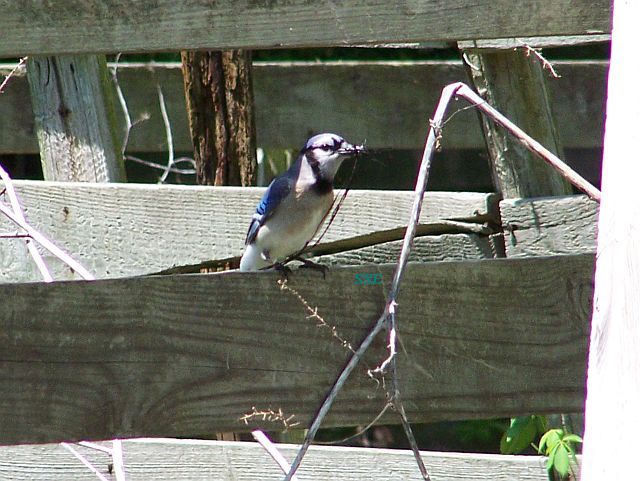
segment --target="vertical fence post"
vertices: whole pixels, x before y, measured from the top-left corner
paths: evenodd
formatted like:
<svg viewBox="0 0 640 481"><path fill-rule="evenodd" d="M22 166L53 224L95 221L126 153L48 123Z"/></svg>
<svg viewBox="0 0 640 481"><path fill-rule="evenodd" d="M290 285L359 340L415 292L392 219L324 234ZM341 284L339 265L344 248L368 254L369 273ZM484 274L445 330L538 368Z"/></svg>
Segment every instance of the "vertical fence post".
<svg viewBox="0 0 640 481"><path fill-rule="evenodd" d="M495 50L469 49L464 51L467 62L467 70L479 94L492 105L532 136L556 154L562 155L562 150L555 126L545 83L545 73L539 61L531 56L523 49ZM571 186L549 166L537 158L499 126L482 115L482 125L489 154L495 188L506 198L546 196L572 194Z"/></svg>
<svg viewBox="0 0 640 481"><path fill-rule="evenodd" d="M640 3L635 0L615 0L613 4L613 25L611 59L608 84L602 179L602 198L599 217L594 302L587 377L586 419L585 442L583 452L582 481L616 480L633 478L637 469L637 435L640 424L640 204L638 200L638 187L640 183L640 163L638 158L637 131L640 120L640 99L637 94L637 65L634 60L637 50L637 23L640 16Z"/></svg>
<svg viewBox="0 0 640 481"><path fill-rule="evenodd" d="M80 55L74 56L63 55L48 57L33 57L28 60L27 71L43 170L45 180L99 182L122 182L126 181L120 138L121 132L116 118L112 88L104 55Z"/></svg>
<svg viewBox="0 0 640 481"><path fill-rule="evenodd" d="M251 185L255 182L256 160L255 123L253 108L253 96L251 66L251 52L244 50L229 50L227 51L185 51L181 53L185 93L190 129L194 150L198 183L208 185Z"/></svg>

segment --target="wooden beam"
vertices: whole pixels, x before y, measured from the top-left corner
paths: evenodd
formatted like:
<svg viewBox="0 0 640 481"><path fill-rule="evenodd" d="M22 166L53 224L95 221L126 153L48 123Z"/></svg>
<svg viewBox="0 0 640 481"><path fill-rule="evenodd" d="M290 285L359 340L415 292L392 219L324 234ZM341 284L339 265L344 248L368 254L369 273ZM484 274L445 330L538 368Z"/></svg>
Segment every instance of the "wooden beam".
<svg viewBox="0 0 640 481"><path fill-rule="evenodd" d="M257 143L262 148L298 148L311 132L336 131L351 139L366 139L371 148L420 149L424 145L427 120L432 114L442 87L448 83L467 80L460 61L419 61L415 62L334 62L254 63L253 71L256 109ZM180 67L179 63L143 64L121 63L118 68L118 77L132 115L136 119L146 112L151 116L148 120L136 125L131 132L128 146L129 152L159 152L168 150L154 85L158 81L162 86L172 127L174 144L177 151L190 152L192 148L188 127ZM572 122L562 122L557 126L565 148L599 148L602 144L604 102L608 61L558 61L553 64L562 77L548 83L552 107L557 118L571 118ZM3 95L0 104L0 118L9 119L0 130L0 153L37 153L38 147L34 132L33 117L28 107L29 93L24 77L14 77ZM474 112L468 109L452 117L445 130L444 145L446 149L484 149L484 140ZM6 73L13 66L0 67L0 73ZM321 114L310 116L308 110ZM390 84L403 88L389 88Z"/></svg>
<svg viewBox="0 0 640 481"><path fill-rule="evenodd" d="M64 440L121 438L141 436L198 437L210 433L251 428L279 429L259 419L245 427L239 418L255 409L280 409L306 426L349 354L329 328L318 326L295 293L299 294L345 341L356 345L381 312L393 271L392 265L332 269L325 280L316 272L295 272L285 291L276 283L279 274L266 272L143 277L111 280L0 285L3 318L0 390L0 444L51 442ZM413 422L498 417L534 413L577 412L584 406L585 361L592 294L593 255L545 258L409 264L399 299L398 320L403 349L399 356L401 388L407 414ZM386 357L386 339L379 338L340 395L326 421L326 426L367 424L386 403L385 394L366 372ZM358 273L379 273L382 284L362 285L354 282ZM398 422L390 413L381 422Z"/></svg>
<svg viewBox="0 0 640 481"><path fill-rule="evenodd" d="M120 137L122 133L116 114L110 79L104 55L90 55L33 57L26 63L44 178L53 181L112 182L126 182Z"/></svg>
<svg viewBox="0 0 640 481"><path fill-rule="evenodd" d="M502 223L505 234L506 253L508 257L519 257L564 255L582 253L594 253L596 245L597 222L599 205L584 195L563 197L530 199L507 199L500 203Z"/></svg>
<svg viewBox="0 0 640 481"><path fill-rule="evenodd" d="M148 274L172 267L237 256L242 253L248 224L264 188L196 187L123 184L118 185L15 181L16 188L30 222L80 261L98 278ZM406 191L351 191L322 243L333 243L356 238L346 246L350 249L401 238L413 202L413 193ZM499 222L497 198L494 194L429 192L426 197L421 222L425 228L436 226L425 234L465 232L454 224L442 225L446 219L462 222L462 226L481 228L484 222ZM0 244L0 278L4 283L40 279L21 241L3 240ZM51 257L44 257L52 268L56 279L73 279L69 269ZM3 217L0 221L1 232L10 232L16 228ZM451 252L460 245L452 245Z"/></svg>
<svg viewBox="0 0 640 481"><path fill-rule="evenodd" d="M548 149L560 157L564 156L552 112L550 98L547 93L546 80L547 73L539 60L523 49L514 49L495 51L469 49L464 52L469 74L480 96ZM481 121L489 154L495 188L505 198L537 197L555 195L568 195L573 192L571 186L560 174L534 154L502 127L486 116L480 115Z"/></svg>
<svg viewBox="0 0 640 481"><path fill-rule="evenodd" d="M604 143L602 186L602 199L598 228L595 294L588 365L588 395L586 407L583 481L593 481L607 479L623 479L635 464L635 437L631 426L640 426L640 415L637 407L640 403L640 297L640 207L635 197L640 181L640 163L628 160L627 154L636 152L636 127L640 121L640 98L627 94L637 89L637 67L628 60L634 52L633 43L637 37L637 24L636 19L640 18L640 3L632 0L614 0L613 35L606 112L606 131Z"/></svg>
<svg viewBox="0 0 640 481"><path fill-rule="evenodd" d="M533 48L565 47L609 42L611 38L610 34L593 34L589 35L580 35L568 36L564 35L558 36L536 37L506 38L471 40L457 42L460 49L477 49L500 50L520 48L527 46Z"/></svg>
<svg viewBox="0 0 640 481"><path fill-rule="evenodd" d="M283 476L271 458L257 443L166 439L136 439L123 442L127 480L166 479L185 481L234 480L281 480ZM407 450L312 446L299 471L299 479L338 479L346 481L395 481L418 479L420 475L411 452ZM487 454L429 452L423 450L422 455L433 479L440 481L547 481L546 460L539 456L514 456ZM5 481L22 481L25 474L41 481L75 480L96 479L86 468L58 444L0 447L0 474ZM109 478L107 466L111 461L106 453L74 445L103 475ZM277 448L289 461L295 457L297 446L278 443ZM109 448L111 443L102 443Z"/></svg>
<svg viewBox="0 0 640 481"><path fill-rule="evenodd" d="M61 3L53 7L33 3L27 7L18 3L4 0L0 5L3 14L0 21L3 40L0 46L0 58L39 54L140 52L178 50L323 46L369 43L457 40L486 38L605 33L610 31L610 3L604 0L480 0L471 4L467 0L433 1L417 3L406 0L356 0L343 5L325 0L310 3L305 0L277 0L273 2L243 2L232 7L229 2L214 3L138 0L133 4L126 0L86 1L82 5ZM30 29L23 28L26 20L30 22Z"/></svg>

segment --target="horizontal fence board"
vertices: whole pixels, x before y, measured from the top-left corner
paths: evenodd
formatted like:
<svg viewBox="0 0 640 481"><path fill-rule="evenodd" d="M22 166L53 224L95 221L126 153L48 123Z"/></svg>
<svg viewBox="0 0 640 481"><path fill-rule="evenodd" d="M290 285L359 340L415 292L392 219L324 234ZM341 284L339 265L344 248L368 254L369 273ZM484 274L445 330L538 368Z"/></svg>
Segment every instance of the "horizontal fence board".
<svg viewBox="0 0 640 481"><path fill-rule="evenodd" d="M414 240L410 260L423 262L460 260L471 259L487 259L499 257L497 247L494 243L494 239L476 234L444 234L440 235L419 237ZM369 246L328 255L316 256L312 260L329 266L379 264L396 262L399 257L403 242L402 240L390 242Z"/></svg>
<svg viewBox="0 0 640 481"><path fill-rule="evenodd" d="M425 141L428 120L436 106L441 89L449 83L468 80L462 64L456 61L423 61L419 62L331 62L255 63L253 68L258 146L265 148L299 148L311 132L335 131L354 141L367 140L367 145L373 148L396 148L421 149ZM132 128L128 146L129 152L159 152L167 150L165 131L159 108L155 86L157 81L162 87L172 127L174 147L177 151L192 151L186 113L181 70L178 63L148 64L123 64L118 67L118 77L133 119L147 113L150 118ZM562 78L549 80L548 85L554 112L559 120L571 118L570 122L558 121L558 127L562 142L566 148L593 148L602 147L607 61L558 61L553 63ZM0 118L9 119L0 130L0 153L38 153L26 76L16 76L9 84L0 102ZM468 109L454 116L444 129L443 146L448 149L484 149L484 142L476 113ZM1 71L8 73L8 66Z"/></svg>
<svg viewBox="0 0 640 481"><path fill-rule="evenodd" d="M607 0L478 0L472 3L462 0L416 2L408 0L356 0L345 3L336 3L329 0L278 0L267 2L203 2L192 0L178 3L165 0L138 0L134 2L122 0L95 0L55 4L23 3L3 0L0 4L0 31L4 32L0 48L0 57L43 54L139 52L211 48L260 48L347 45L366 43L433 41L487 38L585 34L610 32L611 5ZM29 29L24 28L25 22L29 22Z"/></svg>
<svg viewBox="0 0 640 481"><path fill-rule="evenodd" d="M254 408L281 410L306 427L349 353L329 327L321 327L298 298L298 294L346 341L356 345L382 311L394 265L374 266L383 284L364 286L353 281L363 267L333 268L324 279L316 272L295 272L287 285L296 292L280 289L277 273L234 273L144 277L110 280L0 285L0 297L3 301L0 368L4 374L0 379L0 444L35 443L65 440L140 437L197 437L258 426L276 430L282 426L258 420L246 426L239 419ZM583 410L586 352L592 304L593 254L562 257L409 264L398 301L400 385L408 417L414 422L499 417L530 413L575 412ZM366 374L386 357L386 339L381 335L343 389L326 420L326 426L367 424L385 404L384 390ZM398 422L390 412L381 422Z"/></svg>
<svg viewBox="0 0 640 481"><path fill-rule="evenodd" d="M282 479L282 473L262 447L256 443L215 441L160 439L136 439L122 442L127 479L131 481L154 480L195 481L265 481ZM412 452L407 450L345 447L311 446L298 472L299 480L322 480L339 479L345 481L405 481L409 479L419 479L420 475ZM548 481L545 458L538 456L521 456L461 453L447 453L423 451L422 456L433 481ZM0 447L0 478L6 481L19 481L37 479L41 481L94 481L96 476L59 445L45 445ZM108 476L107 466L111 461L106 453L74 445L103 475ZM298 447L293 445L277 444L277 449L290 461L294 458ZM110 443L104 443L104 447L110 447Z"/></svg>
<svg viewBox="0 0 640 481"><path fill-rule="evenodd" d="M224 259L241 255L249 222L264 188L161 186L150 184L104 184L16 181L15 186L29 221L99 278L147 274L178 266L193 264L213 259ZM410 215L414 193L407 191L365 191L351 190L323 240L327 244L351 238L349 249L373 243L399 239ZM497 200L495 194L429 192L426 196L420 222L439 228L433 233L456 232L456 222L446 231L439 227L445 219L457 220L470 227L489 221L495 222L499 219ZM0 239L0 283L41 279L21 240ZM72 273L55 258L45 253L45 259L54 269L56 279L72 279ZM3 215L0 219L0 232L12 232L13 226Z"/></svg>
<svg viewBox="0 0 640 481"><path fill-rule="evenodd" d="M507 199L500 203L503 224L505 228L505 242L507 257L545 256L584 253L592 253L596 251L597 222L599 204L584 196L576 196L528 199Z"/></svg>

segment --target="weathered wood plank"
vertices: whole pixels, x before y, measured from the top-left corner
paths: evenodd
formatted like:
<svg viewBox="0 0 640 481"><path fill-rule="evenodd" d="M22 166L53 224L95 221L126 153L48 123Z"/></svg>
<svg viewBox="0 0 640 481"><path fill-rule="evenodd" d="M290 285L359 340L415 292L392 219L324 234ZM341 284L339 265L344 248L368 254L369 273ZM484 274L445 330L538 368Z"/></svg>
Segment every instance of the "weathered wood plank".
<svg viewBox="0 0 640 481"><path fill-rule="evenodd" d="M263 188L197 187L122 184L82 184L28 181L16 181L16 188L30 222L80 261L99 278L136 275L156 272L170 267L238 256L242 253L248 223L263 192ZM396 230L391 233L379 234L376 243L401 238L399 229L406 225L413 199L413 192L375 191L351 191L322 242L329 243L348 238L367 236L374 232ZM447 219L479 223L498 220L497 198L494 194L433 192L427 194L421 222L428 225ZM0 243L0 279L5 282L40 279L21 242L4 239ZM71 272L55 259L45 253L45 258L53 267L56 279L71 279ZM0 219L0 231L10 231L15 228L4 217ZM367 245L365 238L358 246Z"/></svg>
<svg viewBox="0 0 640 481"><path fill-rule="evenodd" d="M291 47L369 43L457 40L487 38L604 33L610 32L610 2L602 0L480 0L473 3L463 0L416 2L405 0L359 0L337 4L331 1L281 0L266 3L249 1L235 2L232 9L228 2L212 3L192 0L184 2L138 0L133 4L126 0L89 1L43 5L34 3L26 5L6 0L0 2L2 39L0 58L38 54L135 52L169 50ZM474 17L472 21L460 12L467 12ZM22 28L28 20L30 29Z"/></svg>
<svg viewBox="0 0 640 481"><path fill-rule="evenodd" d="M546 74L541 63L522 49L491 51L470 49L465 52L469 75L482 98L556 155L563 157L562 145L556 129L546 85ZM517 139L487 116L482 115L481 120L492 170L494 187L505 198L539 197L554 195L569 195L573 191L571 185L554 169L529 150Z"/></svg>
<svg viewBox="0 0 640 481"><path fill-rule="evenodd" d="M31 57L26 64L44 178L53 181L114 182L126 182L121 143L121 124L116 118L115 103L106 62L105 55L87 55L67 56L63 55L50 57Z"/></svg>
<svg viewBox="0 0 640 481"><path fill-rule="evenodd" d="M448 83L467 80L462 64L454 61L425 61L421 62L337 62L253 63L258 146L265 148L297 148L311 132L336 131L348 138L365 139L371 148L422 148L425 139L426 121L432 114L442 87ZM159 64L121 64L118 69L118 77L133 118L148 112L150 119L136 125L131 132L128 147L130 152L153 152L166 150L166 140L154 85L157 79L163 89L172 126L175 148L179 151L192 151L188 127L180 67L178 63ZM562 142L566 148L594 148L602 145L603 112L608 61L560 61L553 64L562 77L549 82L552 106L557 118L571 118L572 122L561 122L558 127ZM38 151L32 116L28 107L29 93L25 78L18 76L12 80L0 103L0 118L9 119L0 130L0 153L34 153ZM484 142L475 112L468 110L453 116L445 131L444 146L448 149L484 148ZM310 110L322 115L307 115Z"/></svg>
<svg viewBox="0 0 640 481"><path fill-rule="evenodd" d="M499 247L495 246L493 240L476 234L445 234L441 235L417 237L414 242L410 260L423 262L440 261L448 261L470 259L487 259L496 258ZM358 265L392 263L397 261L401 250L403 241L399 240L381 244L377 244L334 254L318 256L311 259L326 265L332 266L345 265Z"/></svg>
<svg viewBox="0 0 640 481"><path fill-rule="evenodd" d="M182 481L229 481L282 480L282 475L268 454L256 443L192 440L156 439L135 439L122 442L127 478L132 481L154 479ZM406 450L312 446L298 472L300 479L360 481L403 481L420 477L412 452ZM422 451L422 455L433 481L476 481L480 480L507 481L548 481L544 458L537 456L512 456L488 454L448 453ZM72 481L93 481L96 477L59 445L45 445L0 447L0 477L6 481L22 481L36 478L40 481L57 481L61 479ZM107 466L110 461L108 455L103 452L76 447L108 478ZM297 445L277 444L278 449L289 461L295 456Z"/></svg>
<svg viewBox="0 0 640 481"><path fill-rule="evenodd" d="M595 252L598 214L598 204L584 195L563 197L531 199L510 199L502 201L500 205L502 220L505 232L505 241L507 257L544 256Z"/></svg>
<svg viewBox="0 0 640 481"><path fill-rule="evenodd" d="M519 48L527 46L533 48L565 47L588 44L609 42L611 39L611 34L602 34L598 35L586 35L534 37L508 38L469 40L458 42L459 49L468 49L472 48L477 49L502 50L507 49Z"/></svg>
<svg viewBox="0 0 640 481"><path fill-rule="evenodd" d="M279 409L306 425L349 354L328 328L318 327L296 295L277 286L278 273L226 273L221 274L144 277L113 280L0 285L3 329L0 333L0 391L0 444L51 442L63 440L145 436L196 437L206 433L247 429L238 419L253 409ZM592 293L593 255L546 258L410 264L400 293L398 314L403 350L399 358L401 387L407 413L414 422L496 417L528 413L579 412L584 403L585 362ZM370 268L382 276L382 285L362 286L353 282L362 267L332 269L324 279L315 272L295 272L289 283L346 341L357 344L382 309L394 266L386 264ZM387 341L380 337L347 384L326 420L328 426L368 423L385 403L384 390L366 374L367 367L375 366L385 357ZM389 414L382 422L398 421Z"/></svg>

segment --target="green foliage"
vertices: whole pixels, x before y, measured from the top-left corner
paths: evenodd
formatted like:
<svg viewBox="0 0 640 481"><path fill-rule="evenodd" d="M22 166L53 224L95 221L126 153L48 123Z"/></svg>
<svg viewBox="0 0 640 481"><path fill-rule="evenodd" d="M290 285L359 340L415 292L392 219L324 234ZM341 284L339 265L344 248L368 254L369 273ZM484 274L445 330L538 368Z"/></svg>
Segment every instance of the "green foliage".
<svg viewBox="0 0 640 481"><path fill-rule="evenodd" d="M504 434L500 446L502 454L512 454L521 453L533 446L538 453L547 456L547 470L552 480L554 471L562 479L566 479L571 470L571 461L576 462L574 445L583 441L577 434L568 433L565 429L559 428L548 429L545 416L530 415L511 419L510 426ZM535 441L540 435L539 446L534 445Z"/></svg>
<svg viewBox="0 0 640 481"><path fill-rule="evenodd" d="M542 416L531 415L511 419L511 422L509 427L502 437L500 444L500 450L502 454L512 454L521 453L527 450L532 445L539 435L545 432L547 428L546 419Z"/></svg>
<svg viewBox="0 0 640 481"><path fill-rule="evenodd" d="M574 443L582 443L582 438L576 434L568 433L563 429L557 428L548 431L541 437L538 452L548 457L547 468L550 478L554 470L563 480L567 477L571 468L571 459L576 464L575 450Z"/></svg>

